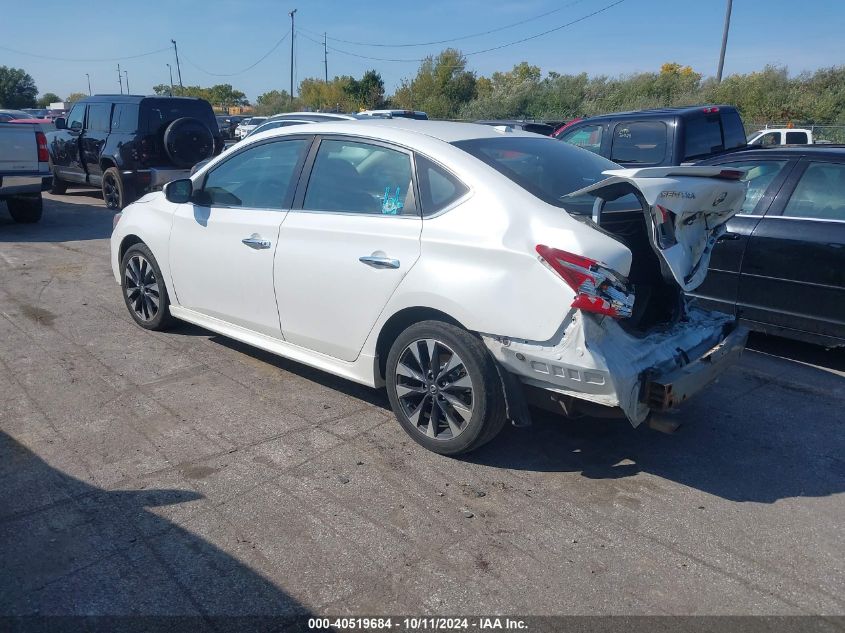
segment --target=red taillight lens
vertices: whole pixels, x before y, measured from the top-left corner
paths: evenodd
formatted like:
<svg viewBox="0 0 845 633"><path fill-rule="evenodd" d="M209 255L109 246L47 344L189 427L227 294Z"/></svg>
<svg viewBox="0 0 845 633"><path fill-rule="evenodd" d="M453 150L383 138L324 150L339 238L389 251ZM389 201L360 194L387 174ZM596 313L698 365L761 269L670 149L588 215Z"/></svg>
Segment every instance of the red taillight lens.
<svg viewBox="0 0 845 633"><path fill-rule="evenodd" d="M536 250L542 259L577 293L571 307L616 318L623 318L631 316L634 302L634 293L628 290L627 285L618 275L595 260L544 245L537 245Z"/></svg>
<svg viewBox="0 0 845 633"><path fill-rule="evenodd" d="M38 162L49 162L49 156L46 137L43 132L36 132L35 134L37 143L38 153Z"/></svg>

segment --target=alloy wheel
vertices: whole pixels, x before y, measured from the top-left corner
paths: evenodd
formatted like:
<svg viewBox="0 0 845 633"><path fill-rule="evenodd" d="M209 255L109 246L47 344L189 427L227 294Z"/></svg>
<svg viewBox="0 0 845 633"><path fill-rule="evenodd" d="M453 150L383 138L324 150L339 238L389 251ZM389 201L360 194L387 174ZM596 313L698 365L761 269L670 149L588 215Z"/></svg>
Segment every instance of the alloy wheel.
<svg viewBox="0 0 845 633"><path fill-rule="evenodd" d="M124 271L125 289L127 304L139 319L143 321L151 321L159 311L160 301L160 292L157 278L154 269L148 260L141 255L134 255L128 261Z"/></svg>
<svg viewBox="0 0 845 633"><path fill-rule="evenodd" d="M120 195L118 185L115 179L111 174L104 175L103 184L103 195L108 209L119 209Z"/></svg>
<svg viewBox="0 0 845 633"><path fill-rule="evenodd" d="M395 372L395 389L402 411L417 431L432 439L447 440L455 438L466 429L472 416L474 404L474 390L472 381L461 358L450 348L440 341L433 339L418 339L407 346L400 356Z"/></svg>

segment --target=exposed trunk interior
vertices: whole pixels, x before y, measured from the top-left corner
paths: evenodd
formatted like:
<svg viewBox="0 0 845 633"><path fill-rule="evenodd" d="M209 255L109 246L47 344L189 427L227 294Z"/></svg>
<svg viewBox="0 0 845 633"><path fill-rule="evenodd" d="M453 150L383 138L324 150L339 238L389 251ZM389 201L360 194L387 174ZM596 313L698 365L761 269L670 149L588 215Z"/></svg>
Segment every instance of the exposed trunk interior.
<svg viewBox="0 0 845 633"><path fill-rule="evenodd" d="M680 287L672 281L667 281L661 271L660 261L652 246L648 234L647 220L643 209L637 211L606 213L601 216L599 226L629 248L633 253L631 269L628 278L635 290L635 299L632 316L619 322L621 326L632 333L644 333L656 327L674 324L682 315L683 296Z"/></svg>

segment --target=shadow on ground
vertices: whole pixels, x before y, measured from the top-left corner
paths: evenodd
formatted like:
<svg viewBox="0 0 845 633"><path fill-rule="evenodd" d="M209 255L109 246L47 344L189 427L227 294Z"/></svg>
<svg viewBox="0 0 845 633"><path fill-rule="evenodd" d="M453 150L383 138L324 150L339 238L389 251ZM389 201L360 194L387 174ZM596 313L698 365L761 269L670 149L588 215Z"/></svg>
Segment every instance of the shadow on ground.
<svg viewBox="0 0 845 633"><path fill-rule="evenodd" d="M14 222L8 214L5 203L0 202L0 242L59 242L104 239L111 237L114 212L103 207L92 205L92 198L102 198L98 190L70 192L60 200L53 198L44 198L44 210L41 222L33 224L19 224Z"/></svg>
<svg viewBox="0 0 845 633"><path fill-rule="evenodd" d="M231 555L159 515L180 504L186 504L184 512L203 498L192 490L165 489L105 490L89 485L58 470L6 434L0 432L0 558L4 572L0 576L0 616L107 615L138 616L178 615L191 616L191 631L204 623L219 631L216 616L300 616L308 613L302 605ZM266 628L268 621L240 621L238 629Z"/></svg>
<svg viewBox="0 0 845 633"><path fill-rule="evenodd" d="M845 379L792 360L784 353L788 367L800 368L803 383L792 383L789 378L775 379L734 367L716 384L692 400L681 411L679 430L669 436L652 430L645 424L634 430L627 421L590 418L574 420L533 409L534 424L525 430L508 427L495 441L460 459L497 468L543 472L578 472L590 479L619 479L646 472L733 501L771 503L788 497L823 496L845 492L845 440L841 431L842 402L826 397L826 385ZM212 341L319 384L388 410L390 406L384 391L371 389L218 335L211 335ZM814 357L828 352L803 344L803 353L788 340L769 341L769 352L776 355L779 345L793 356ZM205 329L185 325L177 330L183 335L210 335ZM806 386L818 378L821 386L816 390Z"/></svg>

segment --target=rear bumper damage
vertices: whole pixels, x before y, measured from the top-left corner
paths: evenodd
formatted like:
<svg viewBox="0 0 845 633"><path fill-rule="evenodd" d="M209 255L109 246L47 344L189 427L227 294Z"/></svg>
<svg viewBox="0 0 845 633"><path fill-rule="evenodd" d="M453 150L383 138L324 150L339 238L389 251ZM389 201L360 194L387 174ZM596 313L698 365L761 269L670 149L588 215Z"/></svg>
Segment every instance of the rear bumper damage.
<svg viewBox="0 0 845 633"><path fill-rule="evenodd" d="M729 315L693 308L686 319L665 330L651 333L641 338L627 334L613 318L598 318L578 312L566 321L551 340L543 342L510 339L498 336L482 335L487 347L506 370L514 374L525 384L557 394L609 407L618 407L635 427L643 422L651 411L665 411L674 408L708 385L737 360L745 344L748 331L738 327L734 318Z"/></svg>

